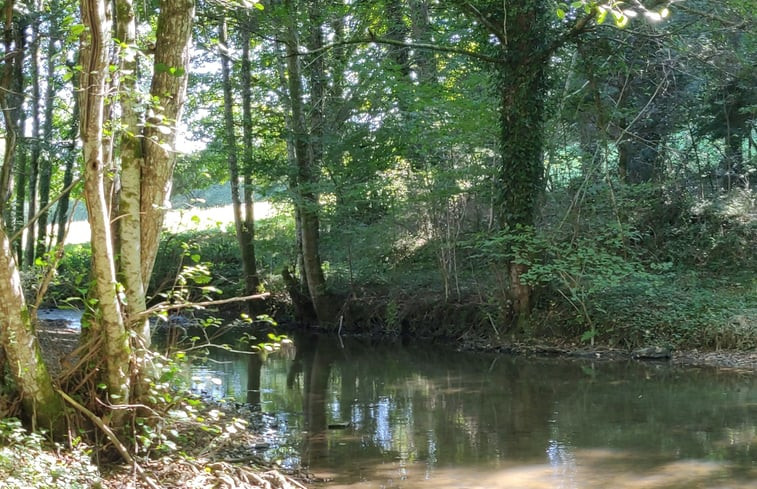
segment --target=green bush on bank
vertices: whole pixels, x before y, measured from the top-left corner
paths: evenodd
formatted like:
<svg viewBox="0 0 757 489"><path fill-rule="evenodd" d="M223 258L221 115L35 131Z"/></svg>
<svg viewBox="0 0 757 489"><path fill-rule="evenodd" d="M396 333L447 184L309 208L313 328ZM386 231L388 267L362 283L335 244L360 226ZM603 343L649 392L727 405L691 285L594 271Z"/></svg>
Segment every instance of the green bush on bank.
<svg viewBox="0 0 757 489"><path fill-rule="evenodd" d="M545 219L537 230L510 232L477 232L464 229L453 241L441 233L426 235L398 220L397 215L367 222L323 220L322 258L329 284L336 296L350 299L354 320L394 335L400 331L458 338L464 332L512 334L507 294L507 261L514 258L530 266L525 278L536 288L534 324L525 335L548 335L626 347L655 344L679 347L757 348L755 318L757 287L755 282L757 238L752 194L742 191L700 202L653 186L617 187L615 205L610 205L609 186L597 184L585 197L593 203L581 212L555 212L551 219L549 210L569 208L570 193L553 192L545 208ZM241 264L233 227L163 235L150 292L151 296L172 289L182 267L208 264L209 285L228 297L242 293ZM258 268L267 291L285 293L279 271L296 262L293 216L282 213L257 223L256 248ZM54 303L84 294L89 270L89 246L69 246L50 296Z"/></svg>

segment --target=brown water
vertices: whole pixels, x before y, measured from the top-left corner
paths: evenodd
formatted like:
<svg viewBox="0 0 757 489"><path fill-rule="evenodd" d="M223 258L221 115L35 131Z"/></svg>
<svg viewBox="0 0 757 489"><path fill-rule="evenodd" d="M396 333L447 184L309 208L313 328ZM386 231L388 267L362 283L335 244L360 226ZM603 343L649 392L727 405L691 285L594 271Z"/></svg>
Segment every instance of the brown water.
<svg viewBox="0 0 757 489"><path fill-rule="evenodd" d="M317 486L327 488L436 488L443 489L524 488L624 489L757 488L757 377L704 369L680 369L663 364L607 363L584 360L530 359L475 353L458 353L434 346L405 346L323 337L296 338L295 346L261 361L224 352L213 355L216 361L195 369L196 386L215 394L258 405L262 411L257 428L264 430L273 447L263 454L287 467L302 466L331 481Z"/></svg>

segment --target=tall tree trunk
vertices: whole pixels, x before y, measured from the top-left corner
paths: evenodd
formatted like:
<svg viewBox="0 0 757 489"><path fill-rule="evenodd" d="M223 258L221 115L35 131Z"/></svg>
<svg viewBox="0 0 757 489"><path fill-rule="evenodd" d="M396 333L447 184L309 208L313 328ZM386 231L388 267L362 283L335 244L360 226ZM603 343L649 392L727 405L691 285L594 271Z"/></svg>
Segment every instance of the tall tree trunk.
<svg viewBox="0 0 757 489"><path fill-rule="evenodd" d="M299 167L300 187L303 204L302 211L302 222L303 258L307 272L308 287L320 323L326 323L334 320L329 301L320 255L320 209L318 185L320 169L323 165L324 152L325 106L326 98L325 89L326 81L323 56L317 56L309 62L310 102L309 112L310 118L306 165ZM310 28L308 49L317 50L323 47L322 14L322 7L319 0L311 0L308 4L308 13Z"/></svg>
<svg viewBox="0 0 757 489"><path fill-rule="evenodd" d="M299 323L309 324L318 320L308 289L302 250L302 230L299 200L296 196L298 183L296 147L297 141L295 134L295 124L293 120L292 99L289 87L292 82L288 70L289 60L287 55L288 49L284 43L278 42L277 49L280 54L277 66L280 84L283 88L283 98L285 109L285 119L287 131L285 136L287 159L289 166L288 186L290 191L295 197L294 215L295 227L295 246L296 254L294 266L300 277L293 276L289 268L285 267L282 271L282 277L285 283L294 307L295 318Z"/></svg>
<svg viewBox="0 0 757 489"><path fill-rule="evenodd" d="M311 137L306 124L302 90L302 79L299 56L297 54L297 34L294 27L294 20L290 19L288 26L287 53L288 86L290 105L292 115L291 119L294 145L294 154L296 162L296 182L297 200L296 204L300 219L302 246L303 270L307 283L307 288L319 321L324 322L328 320L325 280L321 265L318 247L319 233L317 178L316 170L313 166L313 149L309 142ZM284 3L293 12L292 2L288 1ZM311 93L311 100L319 101L315 93Z"/></svg>
<svg viewBox="0 0 757 489"><path fill-rule="evenodd" d="M500 113L500 148L502 160L498 178L499 191L496 200L496 213L500 226L516 232L523 232L534 225L536 210L543 191L544 105L547 78L546 73L548 62L546 50L546 34L552 14L548 1L531 1L517 4L508 3L502 21L494 24L504 26L503 32L499 32L502 54L499 77ZM508 263L513 309L522 328L530 315L532 290L521 277L529 268L518 262L517 257Z"/></svg>
<svg viewBox="0 0 757 489"><path fill-rule="evenodd" d="M105 380L110 401L115 404L126 404L130 403L131 385L130 365L131 349L127 332L125 327L117 288L114 252L111 239L110 216L105 190L105 160L106 152L103 142L103 128L105 120L105 101L109 61L108 47L112 44L110 16L106 14L107 4L104 0L82 0L81 7L82 23L88 28L83 35L81 49L81 84L80 99L81 121L80 125L84 160L84 192L91 231L94 290L99 312L95 334L104 336L102 356L105 362ZM122 426L125 414L123 410L115 410L113 422L116 426Z"/></svg>
<svg viewBox="0 0 757 489"><path fill-rule="evenodd" d="M49 203L50 197L52 170L54 157L51 145L53 128L54 98L56 91L55 78L54 74L55 68L54 56L56 43L59 36L56 22L49 22L50 28L48 34L46 69L46 84L44 102L44 123L42 129L42 139L46 147L45 156L41 163L39 175L39 203L40 209L44 209ZM48 250L47 246L48 240L48 212L44 211L40 215L37 222L37 230L38 242L36 256L43 256Z"/></svg>
<svg viewBox="0 0 757 489"><path fill-rule="evenodd" d="M9 54L6 58L2 76L3 78L0 96L6 128L6 135L4 160L5 164L0 175L0 185L2 189L2 202L0 202L0 212L15 232L23 229L25 221L26 171L27 162L25 145L21 144L23 140L23 132L21 128L25 127L25 112L23 108L23 97L25 80L23 66L26 41L25 31L27 23L24 17L20 16L12 23L12 15L6 19L6 26L4 38L5 50ZM23 263L23 240L21 236L11 245L14 249L20 269ZM10 202L12 177L16 175L15 187L16 191L15 208L5 205ZM13 1L5 5L12 9Z"/></svg>
<svg viewBox="0 0 757 489"><path fill-rule="evenodd" d="M154 73L149 95L156 103L148 115L144 135L144 150L145 162L142 169L141 204L141 249L143 282L148 283L153 269L166 209L170 206L169 200L176 157L176 147L177 133L185 100L189 66L190 43L195 7L194 0L161 0L157 31L154 65Z"/></svg>
<svg viewBox="0 0 757 489"><path fill-rule="evenodd" d="M231 76L231 62L228 52L231 50L227 36L227 18L223 17L219 26L219 39L220 45L222 81L224 105L224 140L230 177L230 187L236 235L242 255L245 251L242 246L243 236L243 230L242 203L239 186L240 176L239 172L237 139L235 134L233 90Z"/></svg>
<svg viewBox="0 0 757 489"><path fill-rule="evenodd" d="M40 19L35 19L32 23L32 40L30 46L30 64L32 91L31 106L32 131L30 148L31 154L29 162L27 210L27 220L28 224L25 251L25 261L29 267L34 264L37 241L37 236L32 221L37 211L37 204L38 178L40 165L41 143L40 118L41 120L40 104L39 45L40 41L39 30Z"/></svg>
<svg viewBox="0 0 757 489"><path fill-rule="evenodd" d="M242 48L247 57L247 65L243 64L242 83L242 92L246 94L242 102L248 104L243 107L243 116L244 132L243 137L245 162L243 175L240 175L238 156L238 148L235 128L233 91L231 75L231 61L228 55L229 48L228 43L226 21L224 17L219 28L219 40L223 47L221 54L222 82L223 86L225 143L230 176L230 184L236 235L242 259L246 294L252 294L257 291L258 281L255 263L254 246L251 233L254 228L250 182L250 165L246 160L251 159L252 149L251 116L249 112L250 108L249 41L249 34L243 37L248 46ZM240 191L240 177L244 178L243 194ZM246 79L244 73L244 68L248 69ZM242 32L248 32L246 28L242 28ZM253 308L251 304L249 308L251 312Z"/></svg>
<svg viewBox="0 0 757 489"><path fill-rule="evenodd" d="M64 189L69 187L73 181L74 162L76 161L75 153L77 149L76 142L79 136L79 97L74 97L71 118L68 125L69 129L68 136L69 146L66 151L65 156L65 166L62 186ZM68 219L70 200L70 191L63 194L58 202L57 215L57 231L56 244L59 245L63 243L65 238ZM79 90L80 76L76 70L72 70L74 74L71 80L74 94Z"/></svg>
<svg viewBox="0 0 757 489"><path fill-rule="evenodd" d="M244 219L242 225L243 240L239 240L242 251L242 258L245 275L245 291L248 295L258 292L260 281L257 269L255 247L254 189L252 180L254 168L252 106L252 86L250 53L251 31L250 19L246 19L245 24L241 31L242 55L241 63L243 146L243 162L242 166L243 180ZM253 301L250 305L250 312L255 313L260 310Z"/></svg>
<svg viewBox="0 0 757 489"><path fill-rule="evenodd" d="M144 159L142 140L139 136L141 123L138 106L141 102L137 87L136 76L122 76L119 82L122 133L119 142L121 169L118 203L118 238L116 242L119 247L118 277L123 284L127 300L125 308L129 328L135 330L139 349L148 349L151 340L148 318L135 319L146 309L146 278L142 272L142 232L141 200L142 170ZM134 9L132 0L116 0L116 36L126 47L136 44L136 26ZM138 69L135 49L125 48L119 54L121 73L137 73Z"/></svg>

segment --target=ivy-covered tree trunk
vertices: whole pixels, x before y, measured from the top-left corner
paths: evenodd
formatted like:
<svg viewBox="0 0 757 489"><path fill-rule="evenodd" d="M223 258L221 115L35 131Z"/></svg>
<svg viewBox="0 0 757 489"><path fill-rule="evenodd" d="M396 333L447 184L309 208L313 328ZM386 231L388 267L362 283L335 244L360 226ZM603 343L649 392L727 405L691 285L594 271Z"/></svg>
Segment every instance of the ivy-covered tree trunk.
<svg viewBox="0 0 757 489"><path fill-rule="evenodd" d="M544 112L546 91L546 70L548 61L545 57L548 24L553 14L549 2L538 0L508 3L501 43L503 57L499 74L501 167L498 176L497 214L499 223L502 227L518 232L533 226L537 207L543 191ZM531 287L521 278L528 268L513 258L508 265L514 312L521 322L528 317L531 307Z"/></svg>

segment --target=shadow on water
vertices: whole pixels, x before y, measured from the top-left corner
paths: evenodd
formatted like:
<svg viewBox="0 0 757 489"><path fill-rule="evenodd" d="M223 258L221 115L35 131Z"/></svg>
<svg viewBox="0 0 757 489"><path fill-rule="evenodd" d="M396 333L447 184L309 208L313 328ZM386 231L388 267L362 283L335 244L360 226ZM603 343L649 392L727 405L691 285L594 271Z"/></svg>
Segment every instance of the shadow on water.
<svg viewBox="0 0 757 489"><path fill-rule="evenodd" d="M198 379L218 379L196 384L216 396L230 397L259 407L272 447L265 455L287 466L304 466L317 475L331 479L323 488L649 488L661 489L757 487L757 378L701 369L680 369L661 364L617 363L511 357L449 351L432 345L405 346L303 334L294 336L295 346L265 359L214 351L214 362L196 368L193 373Z"/></svg>

